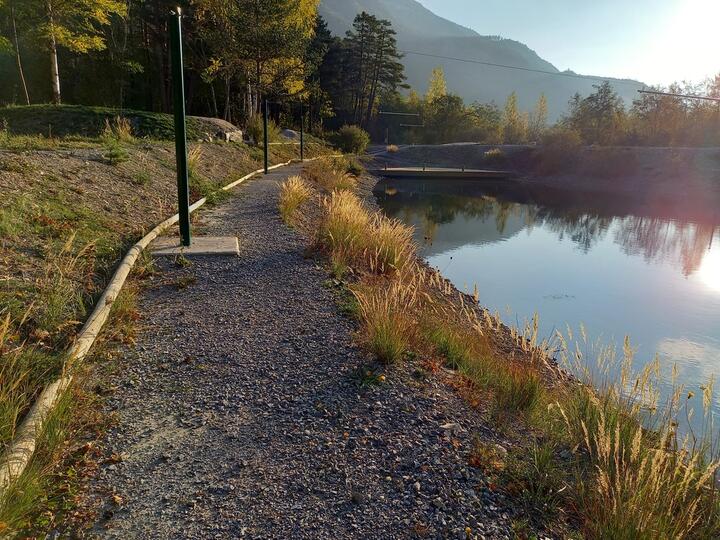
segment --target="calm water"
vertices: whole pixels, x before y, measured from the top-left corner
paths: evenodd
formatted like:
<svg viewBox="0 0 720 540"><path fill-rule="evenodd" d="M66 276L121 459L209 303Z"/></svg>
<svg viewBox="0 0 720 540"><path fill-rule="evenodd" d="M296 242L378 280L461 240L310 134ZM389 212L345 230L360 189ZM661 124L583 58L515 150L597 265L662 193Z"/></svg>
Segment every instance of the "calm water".
<svg viewBox="0 0 720 540"><path fill-rule="evenodd" d="M376 191L377 200L386 213L414 226L423 257L462 290L472 291L477 284L481 304L500 313L506 323L520 326L538 312L542 337L550 337L556 329L585 325L590 338L621 344L627 334L636 350L636 363L651 361L657 352L667 375L673 362L678 366L681 382L695 388L720 372L720 223L669 219L665 208L649 209L629 202L603 204L594 197L568 199L567 194L532 194L515 187L512 194L500 186L459 184L451 185L425 181L399 183L382 182ZM720 407L717 391L714 406L716 417Z"/></svg>

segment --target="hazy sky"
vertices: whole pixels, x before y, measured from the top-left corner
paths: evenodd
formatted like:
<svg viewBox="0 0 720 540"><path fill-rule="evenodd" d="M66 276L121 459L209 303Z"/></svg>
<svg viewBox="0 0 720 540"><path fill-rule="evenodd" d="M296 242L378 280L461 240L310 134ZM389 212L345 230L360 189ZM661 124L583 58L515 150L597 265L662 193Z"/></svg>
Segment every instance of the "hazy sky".
<svg viewBox="0 0 720 540"><path fill-rule="evenodd" d="M482 34L499 35L523 42L561 70L568 69L584 74L634 78L650 84L667 84L676 80L700 81L720 72L720 0L547 0L543 2L536 0L418 0L437 14L471 28Z"/></svg>

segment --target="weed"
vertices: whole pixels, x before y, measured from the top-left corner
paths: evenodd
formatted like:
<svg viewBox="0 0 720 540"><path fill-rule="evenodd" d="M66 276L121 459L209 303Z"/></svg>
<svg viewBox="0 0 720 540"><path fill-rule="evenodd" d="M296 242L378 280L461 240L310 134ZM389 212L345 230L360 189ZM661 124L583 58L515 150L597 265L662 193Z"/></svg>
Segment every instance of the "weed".
<svg viewBox="0 0 720 540"><path fill-rule="evenodd" d="M503 475L508 491L515 496L529 508L548 516L555 516L565 499L564 494L567 489L568 472L555 457L556 451L554 445L547 443L539 444L535 443L530 450L523 448L514 448L509 454L506 468Z"/></svg>
<svg viewBox="0 0 720 540"><path fill-rule="evenodd" d="M149 184L151 180L150 174L144 171L139 171L133 175L131 179L131 183L138 186L141 186Z"/></svg>
<svg viewBox="0 0 720 540"><path fill-rule="evenodd" d="M446 326L439 326L430 330L428 337L429 341L435 345L437 352L444 357L449 367L456 369L469 365L472 357L472 353L467 341L463 340L459 335L451 330Z"/></svg>
<svg viewBox="0 0 720 540"><path fill-rule="evenodd" d="M187 275L180 277L174 281L174 286L179 290L184 290L193 285L197 282L197 277L194 275Z"/></svg>
<svg viewBox="0 0 720 540"><path fill-rule="evenodd" d="M298 176L292 176L281 185L280 194L279 206L281 217L287 224L291 224L294 220L298 208L312 196L312 189Z"/></svg>
<svg viewBox="0 0 720 540"><path fill-rule="evenodd" d="M174 263L177 267L182 268L186 268L192 266L192 263L184 254L180 253L174 257Z"/></svg>
<svg viewBox="0 0 720 540"><path fill-rule="evenodd" d="M382 385L386 380L386 376L380 371L374 369L363 367L359 367L355 374L358 384L361 388Z"/></svg>

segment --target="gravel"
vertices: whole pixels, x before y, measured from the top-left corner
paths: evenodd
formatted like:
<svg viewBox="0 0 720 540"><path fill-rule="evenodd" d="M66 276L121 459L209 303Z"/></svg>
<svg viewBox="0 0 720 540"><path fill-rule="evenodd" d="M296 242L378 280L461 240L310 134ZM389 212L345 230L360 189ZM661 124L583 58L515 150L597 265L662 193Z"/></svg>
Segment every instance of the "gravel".
<svg viewBox="0 0 720 540"><path fill-rule="evenodd" d="M513 512L501 495L488 489L486 477L466 463L475 437L500 441L469 406L437 377L429 377L410 363L385 370L387 382L372 386L359 385L358 371L372 365L372 360L352 342L353 323L339 313L334 292L326 285L327 275L314 260L304 257L305 241L281 223L276 207L278 181L300 170L294 165L241 186L234 197L203 215L204 234L239 236L241 257L193 258L190 267L179 267L170 260L160 260L163 282L144 291L139 301L143 320L136 347L124 351L121 373L111 382L117 387L106 404L117 420L104 442L108 458L90 485L88 497L100 508L89 536L112 538L510 538ZM191 284L181 291L175 284Z"/></svg>

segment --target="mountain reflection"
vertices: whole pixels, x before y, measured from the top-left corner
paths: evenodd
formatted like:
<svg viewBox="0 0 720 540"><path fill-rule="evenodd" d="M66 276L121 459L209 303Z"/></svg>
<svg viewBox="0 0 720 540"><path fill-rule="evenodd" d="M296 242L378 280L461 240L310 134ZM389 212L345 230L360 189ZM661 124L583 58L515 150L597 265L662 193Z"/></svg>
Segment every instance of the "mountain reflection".
<svg viewBox="0 0 720 540"><path fill-rule="evenodd" d="M469 244L487 244L506 240L522 231L540 227L557 235L559 240L569 239L586 253L609 235L627 255L642 256L647 262L668 261L678 268L687 277L698 270L716 235L720 234L720 229L717 224L686 222L653 216L631 215L615 215L606 208L595 209L573 201L564 201L548 206L527 201L515 202L497 194L475 194L471 196L446 193L400 192L394 189L375 193L379 203L387 214L415 226L417 239L431 255ZM447 233L440 243L438 238L444 229Z"/></svg>

